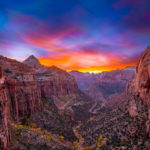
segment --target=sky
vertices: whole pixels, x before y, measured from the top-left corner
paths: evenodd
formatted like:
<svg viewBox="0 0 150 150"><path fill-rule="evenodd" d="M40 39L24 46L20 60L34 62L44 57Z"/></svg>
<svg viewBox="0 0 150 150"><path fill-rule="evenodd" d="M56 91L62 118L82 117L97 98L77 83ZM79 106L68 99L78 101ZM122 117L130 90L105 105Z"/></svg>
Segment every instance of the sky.
<svg viewBox="0 0 150 150"><path fill-rule="evenodd" d="M127 66L135 66L141 54L148 45L150 45L150 4L149 0L12 0L0 0L0 54L17 60L22 61L29 56L32 55L36 56L43 65L49 66L54 65L68 71L72 70L76 70L84 72L108 71L116 69L122 69Z"/></svg>

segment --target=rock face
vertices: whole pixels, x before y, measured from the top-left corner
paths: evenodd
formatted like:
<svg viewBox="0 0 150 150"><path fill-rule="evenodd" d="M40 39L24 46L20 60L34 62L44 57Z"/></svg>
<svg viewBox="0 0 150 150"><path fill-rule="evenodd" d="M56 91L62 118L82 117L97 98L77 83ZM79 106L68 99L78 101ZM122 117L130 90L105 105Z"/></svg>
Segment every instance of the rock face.
<svg viewBox="0 0 150 150"><path fill-rule="evenodd" d="M34 71L39 73L40 71L41 73L46 71L46 67L42 66L38 60L34 55L29 56L25 61L23 61L24 64L31 67Z"/></svg>
<svg viewBox="0 0 150 150"><path fill-rule="evenodd" d="M20 63L14 60L9 59L1 56L0 59L0 68L1 66L0 75L0 114L0 118L2 125L0 133L0 140L1 146L5 149L7 146L9 141L8 126L8 121L13 120L18 122L19 121L25 117L26 117L34 112L38 110L40 111L42 107L41 97L41 93L40 89L38 89L37 81L35 79L35 73L29 68L23 64Z"/></svg>
<svg viewBox="0 0 150 150"><path fill-rule="evenodd" d="M9 109L8 104L9 100L10 100L8 95L8 91L7 87L5 83L5 78L2 72L1 67L0 69L0 146L2 149L6 149L9 143L8 125L8 113Z"/></svg>
<svg viewBox="0 0 150 150"><path fill-rule="evenodd" d="M40 62L33 56L31 56L25 60L24 63L25 64L31 67L32 67L32 69L36 71L36 79L38 82L38 86L42 93L42 97L44 97L48 99L52 97L52 96L56 96L68 94L71 94L77 91L78 91L78 87L75 80L73 76L69 75L67 72L60 69L54 66L50 67L46 67L40 64Z"/></svg>
<svg viewBox="0 0 150 150"><path fill-rule="evenodd" d="M140 117L140 113L141 111L147 116L146 119L145 124L147 133L150 135L150 90L149 92L150 86L150 47L147 47L147 48L143 53L140 59L139 60L137 67L137 71L136 76L134 81L130 83L127 87L127 94L130 95L129 102L128 100L129 105L128 110L129 108L129 112L132 117L136 117L134 116Z"/></svg>
<svg viewBox="0 0 150 150"><path fill-rule="evenodd" d="M36 80L34 71L32 69L25 65L21 63L14 60L9 59L4 57L1 57L0 60L0 65L2 68L3 73L4 75L6 87L8 91L7 98L8 96L10 100L9 103L9 107L11 115L11 117L17 121L18 121L27 116L36 110L40 110L42 107L41 96L41 92L39 88L38 90L38 85Z"/></svg>
<svg viewBox="0 0 150 150"><path fill-rule="evenodd" d="M137 91L140 95L140 96L142 99L147 101L148 103L149 99L149 97L150 91L149 93L150 85L150 47L147 47L147 48L142 55L138 63L137 70L137 72L135 80L135 87L137 90Z"/></svg>
<svg viewBox="0 0 150 150"><path fill-rule="evenodd" d="M43 108L43 103L42 99L44 98L49 99L53 97L53 96L57 96L74 93L74 92L78 91L78 87L76 83L74 78L66 72L58 68L54 67L49 67L49 68L42 66L39 62L34 56L30 56L24 63L24 64L14 60L6 58L7 57L0 56L0 112L0 145L2 149L6 149L10 141L10 137L8 127L9 123L13 121L18 122L38 111L39 113Z"/></svg>
<svg viewBox="0 0 150 150"><path fill-rule="evenodd" d="M85 90L86 94L87 94L93 98L100 101L106 100L117 94L120 94L125 90L126 86L126 85L129 81L134 79L135 75L135 68L132 68L132 69L128 67L128 68L121 70L117 70L109 72L105 72L101 73L100 78L88 88Z"/></svg>

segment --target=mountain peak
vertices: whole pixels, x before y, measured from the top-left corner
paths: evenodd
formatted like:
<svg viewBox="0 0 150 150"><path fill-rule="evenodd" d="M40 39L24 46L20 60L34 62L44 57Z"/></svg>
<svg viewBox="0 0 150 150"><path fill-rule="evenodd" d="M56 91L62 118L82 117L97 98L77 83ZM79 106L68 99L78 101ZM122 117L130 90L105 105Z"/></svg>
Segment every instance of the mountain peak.
<svg viewBox="0 0 150 150"><path fill-rule="evenodd" d="M30 56L25 60L22 62L25 64L28 66L29 66L34 69L38 69L42 67L43 69L43 67L40 63L38 59L33 55Z"/></svg>
<svg viewBox="0 0 150 150"><path fill-rule="evenodd" d="M28 62L32 62L33 63L34 62L35 64L35 62L40 64L39 60L33 55L29 56L24 62L24 63Z"/></svg>
<svg viewBox="0 0 150 150"><path fill-rule="evenodd" d="M31 64L37 65L41 65L38 59L33 55L30 56L25 60L22 62L27 65L33 65Z"/></svg>

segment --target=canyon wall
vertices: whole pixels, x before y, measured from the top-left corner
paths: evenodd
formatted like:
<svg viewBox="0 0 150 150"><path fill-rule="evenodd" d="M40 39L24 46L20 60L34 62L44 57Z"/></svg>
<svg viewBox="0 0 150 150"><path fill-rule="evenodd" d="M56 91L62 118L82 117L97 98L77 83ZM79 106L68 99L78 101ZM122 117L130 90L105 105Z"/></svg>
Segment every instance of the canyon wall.
<svg viewBox="0 0 150 150"><path fill-rule="evenodd" d="M43 98L49 99L53 96L57 96L69 94L73 93L77 91L78 91L78 87L76 82L73 76L72 76L65 71L58 68L54 66L50 67L46 67L40 64L40 62L32 55L23 62L25 64L33 69L36 73L36 79L38 82L38 86L42 93L41 92Z"/></svg>
<svg viewBox="0 0 150 150"><path fill-rule="evenodd" d="M7 93L9 93L5 82L5 78L2 72L1 67L0 70L0 147L4 149L6 149L9 143L9 139L8 126L8 119L9 109L9 105L10 97L8 96L9 94Z"/></svg>
<svg viewBox="0 0 150 150"><path fill-rule="evenodd" d="M78 87L73 77L66 72L61 70L58 68L54 67L44 68L44 66L40 65L39 66L37 71L32 67L34 66L27 66L27 65L5 57L1 56L0 57L0 112L0 145L2 149L6 149L9 144L10 138L10 136L8 128L9 124L13 121L18 122L25 118L30 116L30 115L36 111L41 111L43 106L42 101L43 98L49 99L53 96L58 96L64 94L68 94L76 92L78 89ZM38 60L37 63L39 63ZM42 67L42 72L41 70Z"/></svg>
<svg viewBox="0 0 150 150"><path fill-rule="evenodd" d="M126 90L128 97L129 95L128 106L129 112L131 117L136 117L140 118L141 114L144 115L145 121L143 125L141 123L142 127L144 124L146 128L146 134L149 134L150 137L150 47L147 47L147 48L143 53L141 57L138 62L138 64L136 70L136 75L135 80L129 83Z"/></svg>

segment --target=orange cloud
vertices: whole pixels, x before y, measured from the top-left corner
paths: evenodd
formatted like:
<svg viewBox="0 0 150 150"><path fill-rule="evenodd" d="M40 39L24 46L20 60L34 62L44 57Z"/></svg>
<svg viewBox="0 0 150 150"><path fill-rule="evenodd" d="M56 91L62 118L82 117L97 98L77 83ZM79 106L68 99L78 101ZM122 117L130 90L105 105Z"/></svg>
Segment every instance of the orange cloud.
<svg viewBox="0 0 150 150"><path fill-rule="evenodd" d="M98 54L88 54L81 52L68 52L70 53L62 54L55 54L48 58L39 58L40 62L44 65L49 66L55 65L59 67L68 70L66 71L77 70L82 72L99 71L109 71L117 69L123 69L128 66L136 66L136 61L134 62L129 62L122 64L120 64L118 65L119 62L115 60L117 59L108 55Z"/></svg>
<svg viewBox="0 0 150 150"><path fill-rule="evenodd" d="M20 36L26 43L31 45L36 48L45 49L43 50L49 51L48 52L46 57L39 57L40 63L47 66L51 66L54 65L59 67L68 71L73 70L78 70L82 72L99 71L110 71L116 69L122 69L126 67L127 66L135 66L136 64L136 59L130 62L128 62L126 57L120 56L123 55L118 52L113 52L109 51L105 52L105 47L106 49L107 45L103 45L103 51L102 49L101 51L99 47L102 45L97 45L92 50L92 46L86 45L86 47L80 45L76 45L66 44L63 40L66 36L67 38L73 34L81 34L83 33L79 30L74 28L70 28L56 35L51 34L47 33L42 33L42 31L37 32L33 31L29 31L25 34L27 35ZM120 40L120 43L124 42L124 40ZM129 43L125 43L126 46ZM87 40L86 42L89 44Z"/></svg>

